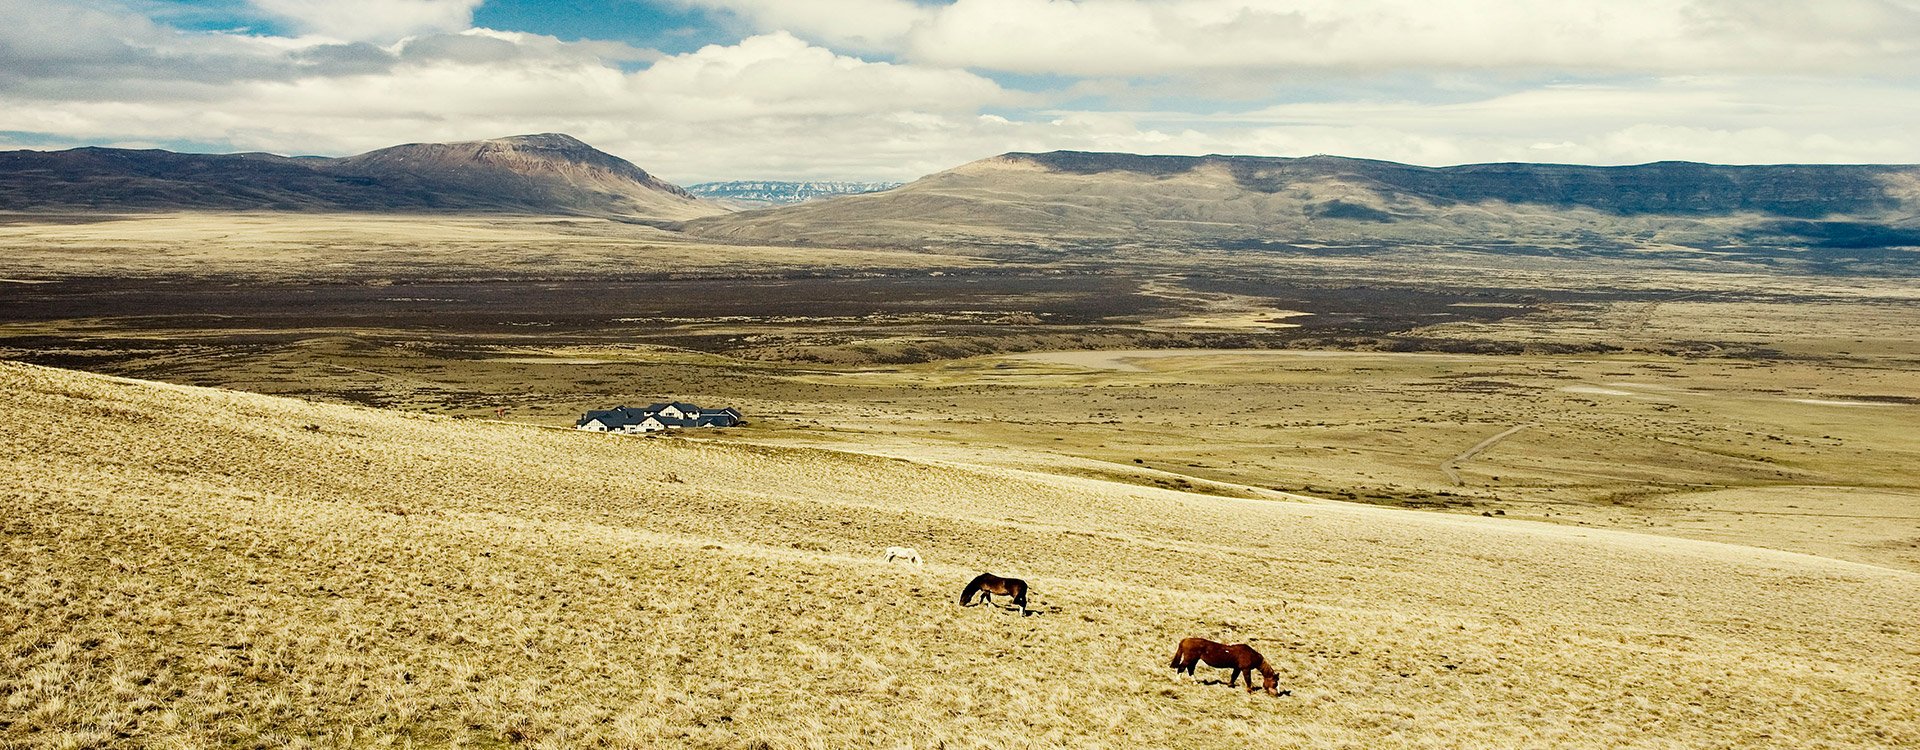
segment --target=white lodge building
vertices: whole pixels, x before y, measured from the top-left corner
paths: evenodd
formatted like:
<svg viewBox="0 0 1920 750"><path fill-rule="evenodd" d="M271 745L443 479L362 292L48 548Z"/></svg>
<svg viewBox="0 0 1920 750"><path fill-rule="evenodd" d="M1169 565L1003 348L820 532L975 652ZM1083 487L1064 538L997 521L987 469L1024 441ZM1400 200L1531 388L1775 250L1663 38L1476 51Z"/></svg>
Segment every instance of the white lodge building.
<svg viewBox="0 0 1920 750"><path fill-rule="evenodd" d="M622 406L607 410L590 410L576 422L576 430L628 434L685 428L735 427L745 423L740 412L732 408L704 409L694 404L682 402L662 402L639 408Z"/></svg>

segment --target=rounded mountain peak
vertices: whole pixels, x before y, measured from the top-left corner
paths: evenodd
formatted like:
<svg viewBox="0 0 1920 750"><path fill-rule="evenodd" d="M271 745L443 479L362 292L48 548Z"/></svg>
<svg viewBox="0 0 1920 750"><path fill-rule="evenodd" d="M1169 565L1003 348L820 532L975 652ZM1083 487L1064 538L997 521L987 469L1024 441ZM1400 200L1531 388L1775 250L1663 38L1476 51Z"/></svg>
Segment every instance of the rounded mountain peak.
<svg viewBox="0 0 1920 750"><path fill-rule="evenodd" d="M331 161L333 171L385 179L418 186L424 193L481 196L494 205L511 208L534 206L546 211L559 206L568 211L642 215L664 218L679 218L723 212L725 208L701 202L677 186L658 179L632 163L563 133L540 133L461 142L405 144Z"/></svg>
<svg viewBox="0 0 1920 750"><path fill-rule="evenodd" d="M567 150L595 150L592 146L570 135L562 133L540 133L502 137L488 140L493 143L528 148Z"/></svg>

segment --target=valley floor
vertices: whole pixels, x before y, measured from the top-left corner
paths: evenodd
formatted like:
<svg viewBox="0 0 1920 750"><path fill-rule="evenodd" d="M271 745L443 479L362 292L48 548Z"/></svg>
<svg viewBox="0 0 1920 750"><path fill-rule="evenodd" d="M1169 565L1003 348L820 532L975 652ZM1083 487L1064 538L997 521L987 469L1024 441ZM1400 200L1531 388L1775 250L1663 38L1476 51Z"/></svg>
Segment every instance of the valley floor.
<svg viewBox="0 0 1920 750"><path fill-rule="evenodd" d="M1920 572L1920 444L1910 427L1920 412L1920 290L1910 277L1787 273L1749 259L1414 247L1268 249L1242 252L1117 249L1083 258L1032 253L994 260L937 252L721 245L649 227L573 217L183 213L0 218L0 357L88 371L419 412L565 427L587 409L674 398L743 408L755 426L717 439L931 458L1227 494L1280 493L1731 541Z"/></svg>
<svg viewBox="0 0 1920 750"><path fill-rule="evenodd" d="M1432 247L1289 247L1234 251L1010 248L993 258L920 250L722 245L644 226L569 217L183 214L0 217L0 666L0 747L1446 747L1920 747L1920 444L1920 321L1912 277L1785 272L1756 257ZM741 408L749 427L633 439L567 430L582 410L670 399ZM1278 665L1286 698L1255 697L1166 667L1179 638L1251 642ZM983 569L1034 583L1036 614L958 605L960 585ZM919 548L924 570L880 561L895 544Z"/></svg>

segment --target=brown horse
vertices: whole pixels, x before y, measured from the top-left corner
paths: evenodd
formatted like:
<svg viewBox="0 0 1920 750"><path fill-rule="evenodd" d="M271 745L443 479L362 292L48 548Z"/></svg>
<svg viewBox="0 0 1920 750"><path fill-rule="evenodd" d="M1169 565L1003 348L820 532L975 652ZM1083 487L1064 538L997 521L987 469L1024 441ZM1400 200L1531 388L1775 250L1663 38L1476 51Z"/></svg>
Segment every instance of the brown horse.
<svg viewBox="0 0 1920 750"><path fill-rule="evenodd" d="M982 573L969 582L960 597L961 606L971 606L971 600L977 591L980 595L980 601L992 605L991 595L996 594L1011 596L1013 604L1020 608L1023 614L1027 614L1027 599L1028 587L1025 581L1020 579L999 577L989 573Z"/></svg>
<svg viewBox="0 0 1920 750"><path fill-rule="evenodd" d="M1226 645L1198 637L1190 637L1181 641L1171 663L1173 670L1192 675L1198 662L1204 661L1209 667L1233 669L1229 682L1231 688L1244 674L1248 692L1255 692L1251 675L1256 669L1263 675L1263 690L1276 697L1282 694L1277 690L1277 673L1258 651L1245 644Z"/></svg>

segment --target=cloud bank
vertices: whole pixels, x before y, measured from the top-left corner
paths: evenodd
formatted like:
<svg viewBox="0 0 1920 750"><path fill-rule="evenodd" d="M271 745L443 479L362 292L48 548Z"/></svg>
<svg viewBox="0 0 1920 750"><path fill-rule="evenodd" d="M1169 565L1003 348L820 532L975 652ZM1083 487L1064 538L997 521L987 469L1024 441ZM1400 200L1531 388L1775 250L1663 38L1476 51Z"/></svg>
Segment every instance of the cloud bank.
<svg viewBox="0 0 1920 750"><path fill-rule="evenodd" d="M474 10L483 0L251 0L252 4L265 13L287 20L304 32L347 41L389 41L416 34L462 30L471 26Z"/></svg>
<svg viewBox="0 0 1920 750"><path fill-rule="evenodd" d="M1339 154L1432 164L1503 160L1620 163L1675 159L1727 162L1920 162L1920 145L1905 134L1920 117L1920 7L1909 1L1616 0L1608 2L1313 0L962 0L937 6L897 0L671 0L738 29L737 40L671 55L623 40L572 40L472 25L480 0L252 0L255 11L282 23L285 33L192 30L170 26L144 6L94 2L0 0L0 145L193 145L213 149L344 154L405 142L472 139L531 132L566 131L676 181L730 178L908 179L999 152L1064 148L1162 153Z"/></svg>
<svg viewBox="0 0 1920 750"><path fill-rule="evenodd" d="M1920 6L1898 0L1633 0L1541 2L1490 0L965 0L937 6L902 0L835 0L805 4L776 0L682 0L689 5L725 11L760 27L787 29L819 42L896 55L918 62L1028 73L1149 76L1175 72L1286 69L1374 71L1395 68L1438 70L1532 69L1587 72L1692 74L1737 71L1804 72L1885 72L1892 66L1912 73L1920 39Z"/></svg>

